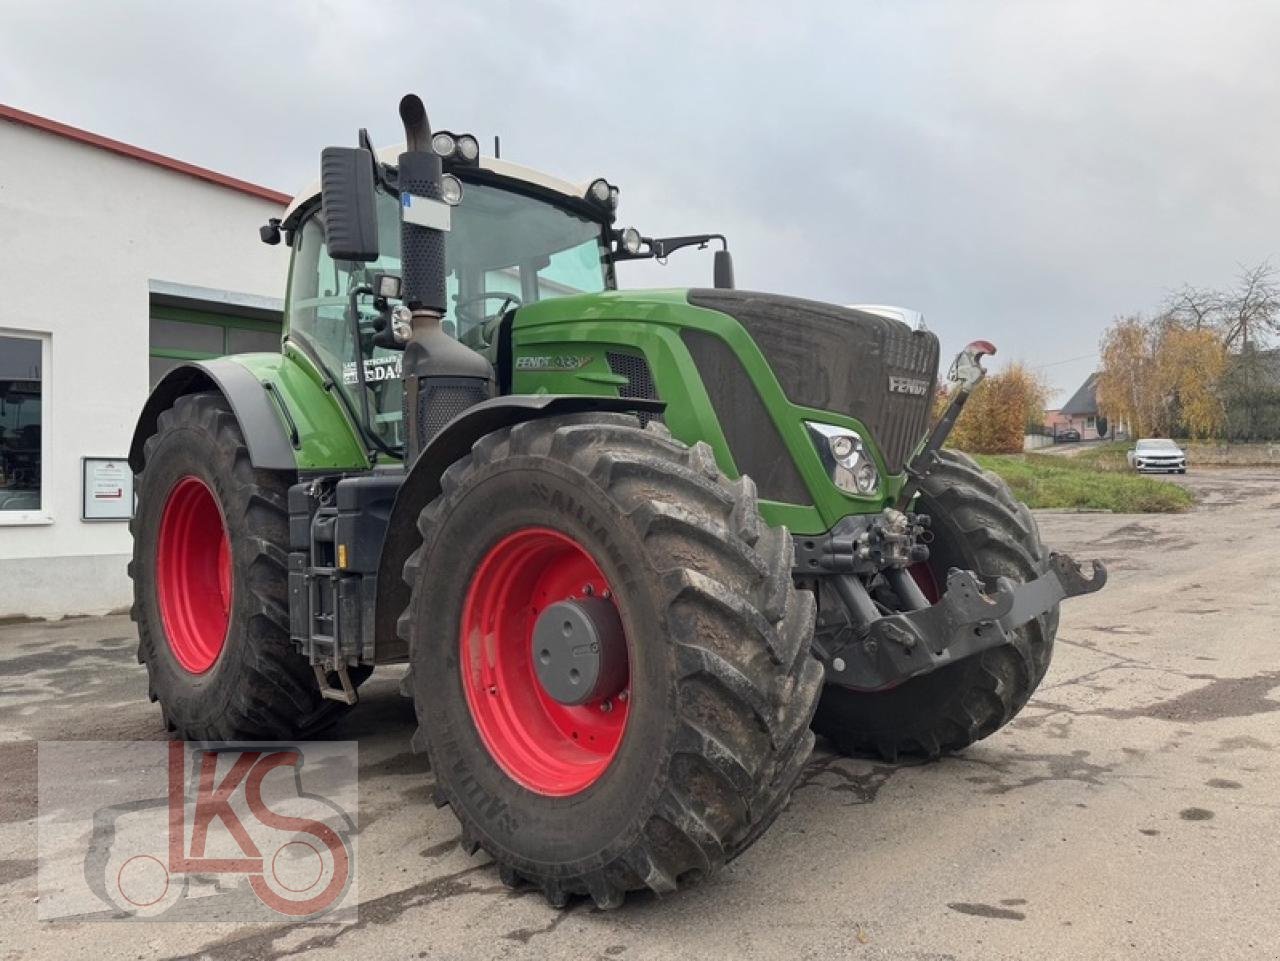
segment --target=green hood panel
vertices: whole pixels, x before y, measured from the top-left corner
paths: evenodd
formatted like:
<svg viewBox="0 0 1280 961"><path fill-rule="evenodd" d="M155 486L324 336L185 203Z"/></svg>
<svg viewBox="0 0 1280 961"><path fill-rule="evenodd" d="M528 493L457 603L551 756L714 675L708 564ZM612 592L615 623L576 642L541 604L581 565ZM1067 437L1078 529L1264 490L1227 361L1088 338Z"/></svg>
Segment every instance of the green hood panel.
<svg viewBox="0 0 1280 961"><path fill-rule="evenodd" d="M871 440L867 426L846 415L799 406L789 401L758 345L734 316L690 304L687 289L622 291L558 298L521 308L515 315L512 349L512 390L517 393L587 393L614 396L626 389L610 361L610 354L643 355L658 395L668 405L663 419L676 437L689 444L703 440L711 446L720 468L733 478L741 474L689 346L701 335L709 335L722 343L744 371L778 435L781 458L789 460L808 492L807 504L768 500L761 480L762 511L769 523L786 524L794 533L821 533L849 514L877 512L895 499L905 478L889 474L879 451L869 443L883 479L880 494L871 497L848 495L832 485L803 423L812 420L852 428Z"/></svg>

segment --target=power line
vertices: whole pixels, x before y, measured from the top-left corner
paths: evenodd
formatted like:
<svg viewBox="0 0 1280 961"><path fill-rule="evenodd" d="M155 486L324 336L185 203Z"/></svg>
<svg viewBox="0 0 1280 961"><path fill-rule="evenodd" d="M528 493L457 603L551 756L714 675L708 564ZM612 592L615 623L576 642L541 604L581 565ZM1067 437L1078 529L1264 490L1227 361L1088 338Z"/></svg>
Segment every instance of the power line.
<svg viewBox="0 0 1280 961"><path fill-rule="evenodd" d="M1038 370L1070 363L1097 357L1099 356L1098 352L1093 352L1088 354L1039 365L1031 365L1031 369Z"/></svg>

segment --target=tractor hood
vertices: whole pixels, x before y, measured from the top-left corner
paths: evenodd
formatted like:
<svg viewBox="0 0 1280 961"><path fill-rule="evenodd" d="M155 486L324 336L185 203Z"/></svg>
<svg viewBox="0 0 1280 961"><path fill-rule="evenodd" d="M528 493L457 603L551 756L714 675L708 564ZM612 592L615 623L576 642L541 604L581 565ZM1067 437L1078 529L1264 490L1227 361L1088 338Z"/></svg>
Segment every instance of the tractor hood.
<svg viewBox="0 0 1280 961"><path fill-rule="evenodd" d="M696 288L688 292L688 303L731 316L745 328L765 357L789 401L799 406L843 414L857 419L870 430L890 473L899 473L928 428L938 369L939 341L933 333L884 316L840 306L767 293ZM715 373L702 370L704 379Z"/></svg>

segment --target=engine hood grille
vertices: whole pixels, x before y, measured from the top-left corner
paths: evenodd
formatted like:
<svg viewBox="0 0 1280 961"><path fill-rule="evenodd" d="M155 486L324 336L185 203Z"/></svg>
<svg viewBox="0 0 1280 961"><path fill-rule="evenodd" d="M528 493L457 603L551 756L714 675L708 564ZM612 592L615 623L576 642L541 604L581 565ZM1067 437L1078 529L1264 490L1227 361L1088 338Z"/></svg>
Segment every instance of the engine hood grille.
<svg viewBox="0 0 1280 961"><path fill-rule="evenodd" d="M936 383L939 348L937 337L928 331L915 331L900 321L834 305L771 294L713 289L694 289L687 294L690 304L734 316L758 345L791 403L854 417L867 426L891 473L901 472L914 448L927 431Z"/></svg>

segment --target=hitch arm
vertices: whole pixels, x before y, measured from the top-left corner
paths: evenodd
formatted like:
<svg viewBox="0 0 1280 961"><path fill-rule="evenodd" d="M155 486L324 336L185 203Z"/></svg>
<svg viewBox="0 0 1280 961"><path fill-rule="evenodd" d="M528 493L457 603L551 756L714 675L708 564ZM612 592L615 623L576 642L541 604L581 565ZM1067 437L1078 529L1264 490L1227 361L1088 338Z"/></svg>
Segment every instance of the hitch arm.
<svg viewBox="0 0 1280 961"><path fill-rule="evenodd" d="M905 510L919 489L919 482L928 472L934 453L942 447L955 425L969 397L987 374L981 363L982 356L997 354L996 346L987 341L974 341L967 345L954 360L948 372L948 379L957 386L948 406L930 433L926 441L907 465L908 479L901 492L897 504L898 510Z"/></svg>
<svg viewBox="0 0 1280 961"><path fill-rule="evenodd" d="M949 573L945 593L938 603L922 609L879 617L867 617L868 605L850 603L849 593L865 595L865 588L855 576L844 576L840 592L853 626L852 637L827 657L829 682L860 691L882 690L1011 641L1008 633L1048 611L1066 598L1096 592L1107 583L1106 567L1098 560L1092 561L1092 576L1086 577L1070 556L1054 553L1050 557L1039 577L1020 584L998 577L993 590L987 591L972 572L954 569Z"/></svg>

